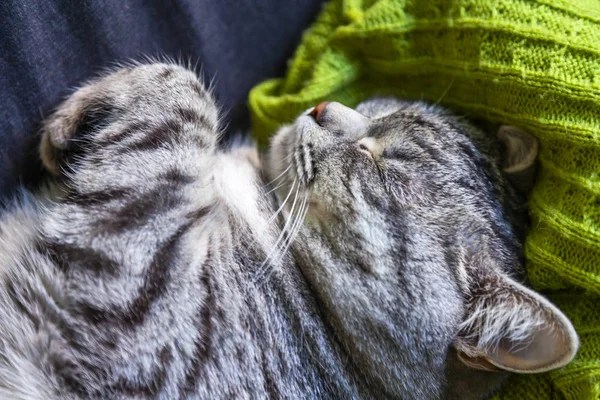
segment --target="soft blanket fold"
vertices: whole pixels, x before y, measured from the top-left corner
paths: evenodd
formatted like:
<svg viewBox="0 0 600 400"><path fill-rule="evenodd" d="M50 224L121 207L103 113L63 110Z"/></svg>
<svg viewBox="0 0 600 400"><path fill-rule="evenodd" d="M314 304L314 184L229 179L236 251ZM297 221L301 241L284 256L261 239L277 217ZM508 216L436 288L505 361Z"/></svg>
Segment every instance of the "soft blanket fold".
<svg viewBox="0 0 600 400"><path fill-rule="evenodd" d="M261 143L281 124L290 121L302 111L326 98L352 106L374 93L438 102L461 114L520 126L539 137L541 172L530 199L533 227L526 244L527 269L530 283L557 304L573 321L581 339L582 347L575 361L563 369L542 375L516 377L498 399L537 399L541 398L600 399L600 0L332 0L326 7L314 25L305 35L284 79L267 81L254 88L249 100L255 134Z"/></svg>

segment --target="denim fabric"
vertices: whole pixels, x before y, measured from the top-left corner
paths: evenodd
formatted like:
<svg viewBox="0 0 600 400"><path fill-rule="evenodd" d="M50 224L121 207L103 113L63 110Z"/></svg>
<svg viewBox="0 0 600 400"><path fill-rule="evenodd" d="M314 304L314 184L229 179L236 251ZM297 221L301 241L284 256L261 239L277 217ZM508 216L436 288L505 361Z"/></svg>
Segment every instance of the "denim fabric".
<svg viewBox="0 0 600 400"><path fill-rule="evenodd" d="M27 184L39 180L40 170L36 155L37 135L41 118L46 115L81 82L117 62L149 56L167 55L200 64L206 81L214 80L215 94L225 113L228 131L245 130L249 124L245 103L248 90L262 79L283 74L288 57L292 55L304 28L308 26L318 11L323 0L83 0L1 0L0 5L0 198L6 197L21 181Z"/></svg>

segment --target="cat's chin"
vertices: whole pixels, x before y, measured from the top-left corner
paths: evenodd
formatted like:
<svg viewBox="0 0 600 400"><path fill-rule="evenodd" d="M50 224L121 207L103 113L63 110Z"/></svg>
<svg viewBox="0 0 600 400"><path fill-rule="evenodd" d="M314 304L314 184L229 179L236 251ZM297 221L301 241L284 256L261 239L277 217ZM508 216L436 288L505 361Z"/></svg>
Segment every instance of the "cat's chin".
<svg viewBox="0 0 600 400"><path fill-rule="evenodd" d="M279 129L273 137L266 158L266 162L264 168L265 175L269 181L278 180L286 180L290 182L297 180L304 185L308 185L313 177L310 174L311 166L306 164L309 158L307 153L314 147L318 147L329 140L328 131L318 124L312 116L308 114L310 109L297 118L293 124L284 126ZM309 148L303 148L306 144Z"/></svg>

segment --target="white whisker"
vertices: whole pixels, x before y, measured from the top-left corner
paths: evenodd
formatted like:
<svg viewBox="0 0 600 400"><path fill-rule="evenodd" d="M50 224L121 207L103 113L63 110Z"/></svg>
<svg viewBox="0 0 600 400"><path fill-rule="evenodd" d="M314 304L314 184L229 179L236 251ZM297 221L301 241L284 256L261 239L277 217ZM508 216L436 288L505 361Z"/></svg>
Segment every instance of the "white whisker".
<svg viewBox="0 0 600 400"><path fill-rule="evenodd" d="M290 213L282 230L274 246L275 250L279 244L284 237L286 232L287 232L293 219L296 204L298 199L299 187L299 185L295 192L294 199L294 200L290 209ZM271 255L268 255L265 261L269 259Z"/></svg>
<svg viewBox="0 0 600 400"><path fill-rule="evenodd" d="M281 212L285 206L289 199L297 183L297 179L295 178L289 190L287 195L280 206L274 213L265 223L263 228L264 230L268 230L269 229L269 225L274 221ZM257 242L259 235L255 235L255 236L252 240L253 244Z"/></svg>
<svg viewBox="0 0 600 400"><path fill-rule="evenodd" d="M273 247L259 268L259 272L257 274L256 279L259 279L264 273L273 259L274 254L278 253L277 251L278 247L285 235L289 228L293 218L295 208L297 203L299 190L299 184L294 194L294 199L290 210L290 214Z"/></svg>
<svg viewBox="0 0 600 400"><path fill-rule="evenodd" d="M287 196L283 201L281 205L269 219L266 224L269 225L278 215L283 209L291 194L297 182L297 179L295 178L289 191Z"/></svg>
<svg viewBox="0 0 600 400"><path fill-rule="evenodd" d="M289 234L287 243L283 253L285 252L298 233L308 210L308 202L309 194L305 193L301 204L298 211L295 223L292 227Z"/></svg>
<svg viewBox="0 0 600 400"><path fill-rule="evenodd" d="M269 182L264 185L263 188L265 188L277 181L279 179L287 172L291 169L292 165L291 163L287 168L276 177Z"/></svg>
<svg viewBox="0 0 600 400"><path fill-rule="evenodd" d="M276 190L280 188L286 184L286 182L283 182L273 188L267 192L266 191L265 196L267 196Z"/></svg>
<svg viewBox="0 0 600 400"><path fill-rule="evenodd" d="M279 252L280 257L278 261L280 261L285 255L290 246L295 239L298 232L299 232L300 228L305 216L308 209L308 195L305 195L304 199L303 199L298 211L296 214L295 222L293 223L283 247L282 251Z"/></svg>
<svg viewBox="0 0 600 400"><path fill-rule="evenodd" d="M282 249L278 252L279 256L276 262L277 263L281 262L297 235L300 230L305 217L308 210L308 193L305 193L304 197L296 215L293 223ZM272 272L265 277L265 283L270 277Z"/></svg>

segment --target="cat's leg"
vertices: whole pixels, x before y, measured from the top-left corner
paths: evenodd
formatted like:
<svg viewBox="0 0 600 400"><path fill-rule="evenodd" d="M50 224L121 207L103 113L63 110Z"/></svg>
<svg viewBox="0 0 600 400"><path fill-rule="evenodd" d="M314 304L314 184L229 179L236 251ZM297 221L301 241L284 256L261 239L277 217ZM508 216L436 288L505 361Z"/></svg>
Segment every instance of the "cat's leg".
<svg viewBox="0 0 600 400"><path fill-rule="evenodd" d="M217 107L193 73L178 66L159 64L123 69L84 86L63 103L44 125L41 154L44 163L64 186L64 195L43 216L36 251L53 266L46 267L61 278L52 293L60 298L53 303L60 304L59 339L43 351L67 353L70 367L60 378L87 397L96 389L120 397L127 389L149 394L161 391L174 381L166 376L186 376L199 330L196 315L206 296L202 281L202 266L209 257L206 250L215 199L211 184L217 143Z"/></svg>
<svg viewBox="0 0 600 400"><path fill-rule="evenodd" d="M65 198L60 202L71 226L76 220L80 229L76 235L84 234L91 240L97 237L119 236L137 228L147 229L152 221L185 220L180 213L176 219L177 210L189 211L209 202L210 193L193 193L188 188L202 186L211 178L211 159L214 155L217 141L218 113L213 100L193 73L179 66L164 64L152 64L123 69L85 85L63 103L44 125L40 151L44 165L59 178L65 189ZM61 227L61 235L78 229ZM168 226L162 225L163 230L169 231Z"/></svg>
<svg viewBox="0 0 600 400"><path fill-rule="evenodd" d="M194 147L203 152L213 152L217 141L218 112L213 99L194 73L180 66L167 64L150 64L120 69L106 76L87 83L73 94L44 122L40 153L43 163L51 172L58 174L61 166L67 166L86 150L98 150L102 153L91 156L97 163L100 158L109 161L124 154L149 152L156 150L174 149L178 146L189 150Z"/></svg>
<svg viewBox="0 0 600 400"><path fill-rule="evenodd" d="M155 287L164 276L164 271L152 270L152 263L167 262L174 253L180 238L190 226L208 214L214 198L210 183L218 137L218 112L213 100L194 73L179 66L166 64L149 64L119 70L85 85L68 98L45 123L40 150L44 165L58 177L66 192L42 225L43 246L74 275L81 278L80 285L96 291L97 280L113 276L133 276L125 282L116 282L121 287L137 287L135 282ZM81 291L80 295L93 303L96 297ZM129 315L134 320L142 317Z"/></svg>

